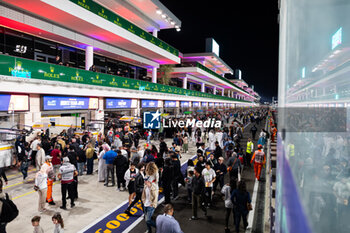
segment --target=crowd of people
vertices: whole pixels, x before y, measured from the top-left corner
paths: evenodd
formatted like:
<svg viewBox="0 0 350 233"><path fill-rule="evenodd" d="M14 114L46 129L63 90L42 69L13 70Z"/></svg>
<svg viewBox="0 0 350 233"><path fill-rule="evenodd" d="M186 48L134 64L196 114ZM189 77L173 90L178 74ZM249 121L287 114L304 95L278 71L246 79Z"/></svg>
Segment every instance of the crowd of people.
<svg viewBox="0 0 350 233"><path fill-rule="evenodd" d="M203 210L205 216L212 205L213 195L217 192L225 197L226 219L226 228L228 228L228 218L233 211L235 226L238 233L241 217L246 228L247 222L246 218L248 211L247 203L251 202L244 180L238 180L243 167L254 160L261 159L261 148L251 156L254 146L249 153L240 142L243 136L244 125L251 121L255 126L265 119L267 109L251 109L231 112L205 114L193 116L198 120L213 118L223 121L223 127L219 129L211 128L175 128L171 146L167 144L161 134L158 146L147 139L145 143L139 143L143 138L137 128L133 128L129 126L115 128L111 127L103 134L93 135L87 131L81 136L73 132L75 128L71 127L55 137L49 137L48 132L40 132L31 142L27 142L24 137L19 137L16 142L17 159L25 183L27 180L29 163L37 168L34 188L38 194L38 212L46 212L45 204L56 205L52 190L54 181L60 180L61 186L61 209L67 210L67 199L70 199L70 208L74 208L75 202L78 198L78 177L85 175L91 175L97 171L98 182L103 182L105 186L116 186L116 190L120 192L129 191L129 205L125 213L131 215L131 208L141 201L148 232L152 232L152 228L156 228L158 232L182 232L179 225L173 224L177 222L172 216L174 209L172 204L179 196L179 183L186 189L188 194L187 199L192 206L192 216L189 220L198 220L197 208ZM183 154L188 152L190 143L196 146L196 164L190 158L187 162L187 172L182 173L180 160ZM155 222L152 217L157 205L160 190L164 195L164 217L159 216ZM62 217L57 213L53 218L55 225L55 232L63 232L64 227ZM31 220L37 232L43 232L39 225L40 217L36 216ZM262 131L259 136L260 144L265 144L266 132ZM171 225L175 231L159 231L165 229ZM94 162L97 158L99 167L94 169ZM250 130L254 139L256 131ZM229 181L225 184L226 175ZM261 169L260 165L257 170Z"/></svg>

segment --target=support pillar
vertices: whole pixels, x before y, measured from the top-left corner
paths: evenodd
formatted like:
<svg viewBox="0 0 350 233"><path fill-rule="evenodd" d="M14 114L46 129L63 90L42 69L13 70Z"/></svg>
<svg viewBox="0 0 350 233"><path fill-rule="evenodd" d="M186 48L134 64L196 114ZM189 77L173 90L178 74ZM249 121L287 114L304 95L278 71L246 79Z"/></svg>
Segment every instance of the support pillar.
<svg viewBox="0 0 350 233"><path fill-rule="evenodd" d="M158 35L158 30L157 29L153 29L152 35L155 37L159 36Z"/></svg>
<svg viewBox="0 0 350 233"><path fill-rule="evenodd" d="M93 47L91 46L87 46L85 50L85 70L89 70L90 68L93 64Z"/></svg>
<svg viewBox="0 0 350 233"><path fill-rule="evenodd" d="M158 68L154 67L152 69L152 83L157 83L157 69Z"/></svg>
<svg viewBox="0 0 350 233"><path fill-rule="evenodd" d="M213 87L213 94L216 95L216 87Z"/></svg>
<svg viewBox="0 0 350 233"><path fill-rule="evenodd" d="M187 83L188 79L189 78L185 77L183 79L183 89L187 89Z"/></svg>
<svg viewBox="0 0 350 233"><path fill-rule="evenodd" d="M201 92L205 93L205 83L201 83Z"/></svg>
<svg viewBox="0 0 350 233"><path fill-rule="evenodd" d="M224 93L225 89L222 89L222 96L224 96Z"/></svg>

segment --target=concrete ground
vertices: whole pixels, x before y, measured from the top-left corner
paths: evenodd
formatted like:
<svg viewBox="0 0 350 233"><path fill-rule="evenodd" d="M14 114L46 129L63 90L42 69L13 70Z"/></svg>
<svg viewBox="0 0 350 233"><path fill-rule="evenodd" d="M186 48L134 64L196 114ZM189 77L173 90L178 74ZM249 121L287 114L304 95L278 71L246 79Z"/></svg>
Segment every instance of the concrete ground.
<svg viewBox="0 0 350 233"><path fill-rule="evenodd" d="M35 173L35 169L29 167L29 183L23 183L21 174L17 169L5 170L9 180L8 185L4 187L4 192L9 193L19 210L19 216L13 221L8 224L6 229L8 233L23 233L32 232L33 228L31 224L31 218L36 215L42 216L40 224L45 232L53 232L54 227L51 218L55 212L61 212L65 225L65 233L75 233L82 229L89 224L101 216L115 208L128 199L128 192L122 192L116 191L116 187L105 187L102 182L98 182L97 171L92 175L84 175L79 178L78 192L79 198L75 203L76 205L72 210L67 199L67 210L60 209L61 203L61 189L59 181L54 183L53 190L53 197L56 204L55 206L46 205L47 210L43 213L38 212L38 194L33 190ZM195 145L190 145L189 152L182 155L181 163L185 162L196 153ZM169 147L171 144L172 139L165 139ZM97 159L94 165L94 172L97 168ZM158 145L158 141L153 144Z"/></svg>

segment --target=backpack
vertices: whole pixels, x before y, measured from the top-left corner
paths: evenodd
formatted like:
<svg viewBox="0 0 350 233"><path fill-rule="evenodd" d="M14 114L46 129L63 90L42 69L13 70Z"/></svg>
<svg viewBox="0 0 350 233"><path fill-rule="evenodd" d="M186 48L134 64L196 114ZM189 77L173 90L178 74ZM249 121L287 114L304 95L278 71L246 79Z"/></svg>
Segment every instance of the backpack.
<svg viewBox="0 0 350 233"><path fill-rule="evenodd" d="M229 142L228 146L228 150L232 151L234 149L234 145L232 141L230 142Z"/></svg>
<svg viewBox="0 0 350 233"><path fill-rule="evenodd" d="M18 216L19 212L16 206L12 200L10 200L8 195L6 192L6 196L3 200L3 198L0 198L0 201L2 201L2 208L0 216L0 222L3 222L8 223L15 219Z"/></svg>

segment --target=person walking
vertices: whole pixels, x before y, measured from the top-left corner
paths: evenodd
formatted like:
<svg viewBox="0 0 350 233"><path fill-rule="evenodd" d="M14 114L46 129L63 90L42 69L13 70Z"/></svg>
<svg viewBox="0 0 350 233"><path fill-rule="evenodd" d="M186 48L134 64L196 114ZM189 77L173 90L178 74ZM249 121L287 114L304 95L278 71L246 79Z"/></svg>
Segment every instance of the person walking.
<svg viewBox="0 0 350 233"><path fill-rule="evenodd" d="M150 177L145 177L145 184L142 195L142 201L144 204L144 214L147 227L148 233L152 233L152 227L156 228L156 224L152 219L152 217L158 202L158 191L155 185L154 186L150 180Z"/></svg>
<svg viewBox="0 0 350 233"><path fill-rule="evenodd" d="M255 151L252 158L250 162L253 163L254 160L254 170L255 176L258 181L260 181L260 177L262 168L263 166L266 162L266 158L265 154L262 150L263 146L259 144L258 146L258 150Z"/></svg>
<svg viewBox="0 0 350 233"><path fill-rule="evenodd" d="M211 205L212 195L213 187L213 183L214 183L216 179L216 175L215 171L211 168L211 166L210 162L206 162L206 166L205 167L202 171L202 175L204 179L205 183L205 194L207 207L210 207Z"/></svg>
<svg viewBox="0 0 350 233"><path fill-rule="evenodd" d="M251 127L251 129L250 130L252 135L252 139L255 140L255 136L257 131L257 128L255 124Z"/></svg>
<svg viewBox="0 0 350 233"><path fill-rule="evenodd" d="M165 213L162 215L158 215L156 219L156 233L183 233L178 222L173 216L174 212L174 208L172 204L165 204L163 212Z"/></svg>
<svg viewBox="0 0 350 233"><path fill-rule="evenodd" d="M59 170L58 177L61 181L61 186L62 202L62 206L60 206L60 208L65 210L66 208L66 200L67 190L71 201L71 208L75 207L74 200L75 196L74 192L74 188L73 184L74 180L74 176L75 176L79 175L74 165L69 162L69 158L68 157L64 157L63 159L63 163Z"/></svg>
<svg viewBox="0 0 350 233"><path fill-rule="evenodd" d="M135 178L134 184L135 186L135 195L136 193L134 200L130 203L128 207L125 211L126 214L131 215L130 211L133 206L140 201L141 201L141 205L143 209L143 204L141 199L143 190L144 188L144 173L145 167L144 163L139 163L138 166L138 172Z"/></svg>
<svg viewBox="0 0 350 233"><path fill-rule="evenodd" d="M45 211L46 210L45 207L47 191L47 177L48 177L46 172L45 167L42 167L40 171L36 173L35 182L35 188L34 188L38 193L39 197L38 202L38 211L41 212Z"/></svg>
<svg viewBox="0 0 350 233"><path fill-rule="evenodd" d="M136 169L136 164L131 163L130 166L130 167L125 173L124 178L126 182L126 187L128 188L129 196L129 205L131 204L133 199L134 199L136 195L135 184L135 180L136 176L138 173L139 172L137 168Z"/></svg>
<svg viewBox="0 0 350 233"><path fill-rule="evenodd" d="M171 202L171 198L170 200L171 194L171 189L172 181L174 176L174 172L171 160L171 158L166 158L164 162L164 167L163 169L161 178L164 196L165 198L165 202L163 203L167 204Z"/></svg>
<svg viewBox="0 0 350 233"><path fill-rule="evenodd" d="M253 143L251 138L248 138L246 149L245 163L245 167L246 166L252 167L251 166L249 162L251 159L251 155L253 151L254 147L254 143Z"/></svg>
<svg viewBox="0 0 350 233"><path fill-rule="evenodd" d="M215 167L213 167L216 173L216 179L214 183L213 189L214 193L218 184L220 185L220 189L222 189L224 185L224 179L225 175L227 172L227 166L222 162L224 162L224 158L223 157L219 157L218 163L213 166Z"/></svg>
<svg viewBox="0 0 350 233"><path fill-rule="evenodd" d="M233 216L233 220L235 224L235 214L233 210L233 204L231 199L231 195L232 191L236 189L236 179L230 179L230 183L226 184L222 187L221 192L224 196L225 210L225 232L227 233L231 232L230 231L228 227L229 219L232 211Z"/></svg>
<svg viewBox="0 0 350 233"><path fill-rule="evenodd" d="M197 213L197 208L199 207L203 210L205 217L207 214L207 210L203 204L203 198L205 191L205 182L202 176L201 175L201 170L197 167L195 167L194 170L194 176L192 180L192 218L191 216L190 220L198 220Z"/></svg>
<svg viewBox="0 0 350 233"><path fill-rule="evenodd" d="M231 200L233 204L234 208L235 218L235 224L236 232L239 233L240 220L242 218L244 226L244 229L246 229L248 225L247 218L247 216L249 212L248 207L248 203L249 205L251 204L251 200L249 192L248 193L246 189L246 185L245 181L241 180L238 184L238 189L236 189L232 192L231 196Z"/></svg>

